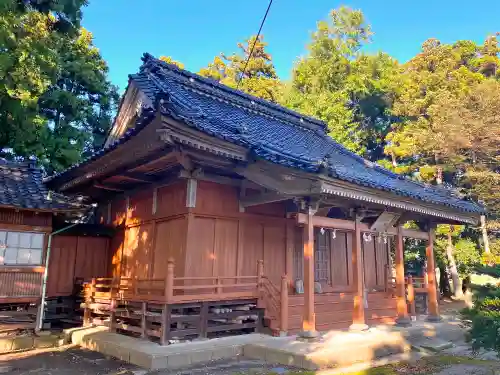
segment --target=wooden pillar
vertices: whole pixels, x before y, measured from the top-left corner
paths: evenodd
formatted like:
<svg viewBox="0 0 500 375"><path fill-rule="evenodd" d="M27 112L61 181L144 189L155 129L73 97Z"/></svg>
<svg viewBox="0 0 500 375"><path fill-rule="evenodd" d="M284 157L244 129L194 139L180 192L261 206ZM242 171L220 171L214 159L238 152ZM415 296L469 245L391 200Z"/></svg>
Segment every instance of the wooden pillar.
<svg viewBox="0 0 500 375"><path fill-rule="evenodd" d="M165 302L171 303L173 299L174 294L173 290L174 286L174 270L175 266L174 264L174 260L171 256L168 260L167 265L167 272L165 282Z"/></svg>
<svg viewBox="0 0 500 375"><path fill-rule="evenodd" d="M428 245L426 249L427 267L427 278L428 282L427 284L428 306L428 321L437 321L441 320L439 313L438 297L437 293L435 268L436 268L434 256L433 246L434 236L434 229L431 228L429 231L429 236Z"/></svg>
<svg viewBox="0 0 500 375"><path fill-rule="evenodd" d="M354 236L352 243L352 258L353 282L354 294L353 322L349 329L353 330L364 330L368 329L365 318L364 297L364 289L363 264L361 236L361 219L357 216L356 218Z"/></svg>
<svg viewBox="0 0 500 375"><path fill-rule="evenodd" d="M305 338L313 338L317 336L317 333L315 323L314 300L314 234L313 217L316 211L309 207L308 214L308 219L307 223L304 227L303 246L303 256L304 294L304 305L303 320L301 336Z"/></svg>
<svg viewBox="0 0 500 375"><path fill-rule="evenodd" d="M410 309L410 313L411 317L415 317L416 315L415 296L413 281L413 279L412 275L408 275L408 304Z"/></svg>
<svg viewBox="0 0 500 375"><path fill-rule="evenodd" d="M397 309L397 314L398 316L396 321L398 325L406 326L411 324L408 313L408 308L406 298L405 280L404 263L404 246L403 229L400 225L397 228L397 233L395 255L396 279L396 287Z"/></svg>
<svg viewBox="0 0 500 375"><path fill-rule="evenodd" d="M286 274L283 275L281 280L280 297L280 336L286 336L288 329L288 279Z"/></svg>

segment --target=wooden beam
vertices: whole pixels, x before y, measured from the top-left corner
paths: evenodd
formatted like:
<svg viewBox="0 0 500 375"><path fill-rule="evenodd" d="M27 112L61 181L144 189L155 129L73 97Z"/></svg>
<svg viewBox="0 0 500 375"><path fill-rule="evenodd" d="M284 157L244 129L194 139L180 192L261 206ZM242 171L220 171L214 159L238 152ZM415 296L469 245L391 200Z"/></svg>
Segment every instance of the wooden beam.
<svg viewBox="0 0 500 375"><path fill-rule="evenodd" d="M351 231L355 231L355 221L317 216L313 217L314 226L319 227L343 230ZM426 232L413 229L402 229L403 237L413 238L417 239L428 240L430 235ZM300 225L306 225L307 221L307 215L300 212L297 216L297 223ZM363 223L359 223L360 229L363 232L373 232L368 224ZM388 229L386 233L390 235L397 235L397 228L392 227Z"/></svg>
<svg viewBox="0 0 500 375"><path fill-rule="evenodd" d="M155 182L156 179L154 177L148 176L144 174L136 172L124 172L116 176L121 177L123 177L127 179L145 183L150 183Z"/></svg>
<svg viewBox="0 0 500 375"><path fill-rule="evenodd" d="M353 285L355 294L354 295L354 301L352 323L350 327L351 330L365 330L369 327L366 325L365 314L364 297L363 258L362 251L360 217L357 216L355 223L355 229L352 247L352 253Z"/></svg>
<svg viewBox="0 0 500 375"><path fill-rule="evenodd" d="M99 189L107 190L111 191L124 192L124 189L112 186L100 184L99 183L95 183L94 182L93 187Z"/></svg>
<svg viewBox="0 0 500 375"><path fill-rule="evenodd" d="M252 206L281 201L285 200L290 199L290 197L279 193L273 192L265 193L254 195L246 196L240 199L240 203L244 208Z"/></svg>
<svg viewBox="0 0 500 375"><path fill-rule="evenodd" d="M173 153L178 163L182 166L184 170L188 171L192 171L194 169L194 165L191 159L186 153L181 150L178 150Z"/></svg>
<svg viewBox="0 0 500 375"><path fill-rule="evenodd" d="M426 271L428 283L427 284L428 307L429 311L428 320L431 321L438 321L440 320L438 300L437 291L437 287L435 270L436 266L435 263L433 247L434 237L434 229L431 228L429 231L429 240L428 245L426 249L427 267Z"/></svg>
<svg viewBox="0 0 500 375"><path fill-rule="evenodd" d="M398 226L397 231L395 258L396 276L396 285L397 307L397 314L398 316L396 321L398 325L407 326L411 325L408 315L408 309L406 299L405 279L404 264L404 241L403 234L401 226Z"/></svg>

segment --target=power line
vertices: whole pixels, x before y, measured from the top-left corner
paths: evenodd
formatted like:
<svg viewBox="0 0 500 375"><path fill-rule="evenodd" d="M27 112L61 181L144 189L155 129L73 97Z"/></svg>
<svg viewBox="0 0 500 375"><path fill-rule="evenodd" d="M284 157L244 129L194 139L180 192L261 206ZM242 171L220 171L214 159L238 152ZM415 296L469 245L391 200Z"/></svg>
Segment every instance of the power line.
<svg viewBox="0 0 500 375"><path fill-rule="evenodd" d="M270 9L273 2L273 0L270 0L267 8L263 18L260 25L258 32L251 49L246 61L245 64L244 68L242 72L236 88L238 89L245 73L250 59L253 53L256 44L259 39L260 34L262 30L263 26L265 22Z"/></svg>

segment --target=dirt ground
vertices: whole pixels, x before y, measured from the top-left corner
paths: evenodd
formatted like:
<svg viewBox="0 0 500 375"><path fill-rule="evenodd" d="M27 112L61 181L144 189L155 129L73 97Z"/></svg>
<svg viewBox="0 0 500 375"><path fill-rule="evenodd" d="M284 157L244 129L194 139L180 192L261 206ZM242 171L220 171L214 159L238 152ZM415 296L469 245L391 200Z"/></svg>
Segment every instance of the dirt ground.
<svg viewBox="0 0 500 375"><path fill-rule="evenodd" d="M245 360L237 362L212 364L212 365L180 372L162 371L148 371L111 358L107 358L98 353L72 347L64 347L55 349L37 350L14 354L0 355L0 374L21 375L72 375L76 374L87 375L171 375L176 374L189 375L275 375L338 375L342 374L351 375L404 375L408 374L423 375L491 375L500 374L500 362L479 360L457 355L444 354L416 359L412 361L384 366L359 372L331 370L320 372L304 372L277 366L270 366L258 361Z"/></svg>
<svg viewBox="0 0 500 375"><path fill-rule="evenodd" d="M111 358L107 358L99 353L73 347L62 347L55 349L36 350L19 353L0 355L0 374L19 375L72 375L76 374L83 375L162 375L185 374L222 375L239 375L250 374L254 375L265 374L284 374L289 370L279 367L269 366L260 361L245 360L237 362L212 364L212 365L184 371L149 371Z"/></svg>

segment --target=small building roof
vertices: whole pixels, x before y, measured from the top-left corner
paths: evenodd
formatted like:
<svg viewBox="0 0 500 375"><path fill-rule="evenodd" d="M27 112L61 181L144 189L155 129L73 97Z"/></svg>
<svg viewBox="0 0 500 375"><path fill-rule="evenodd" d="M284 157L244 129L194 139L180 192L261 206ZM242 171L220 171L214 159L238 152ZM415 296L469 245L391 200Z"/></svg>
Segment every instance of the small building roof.
<svg viewBox="0 0 500 375"><path fill-rule="evenodd" d="M80 201L49 191L43 181L43 171L29 162L16 162L0 159L0 207L38 211L76 211L85 207Z"/></svg>
<svg viewBox="0 0 500 375"><path fill-rule="evenodd" d="M298 113L281 106L230 88L215 81L184 70L155 58L149 54L145 54L139 73L128 76L130 81L140 89L152 103L160 103L160 109L163 114L171 117L207 134L232 143L243 146L256 156L274 163L314 173L323 173L333 178L370 188L473 214L484 213L484 208L473 201L460 198L447 189L417 182L392 172L353 153L338 143L327 134L327 126L324 122ZM60 181L69 177L68 172L99 158L124 143L141 131L153 117L154 110L150 108L142 114L135 127L128 128L119 138L112 140L109 145L82 163L51 178Z"/></svg>

